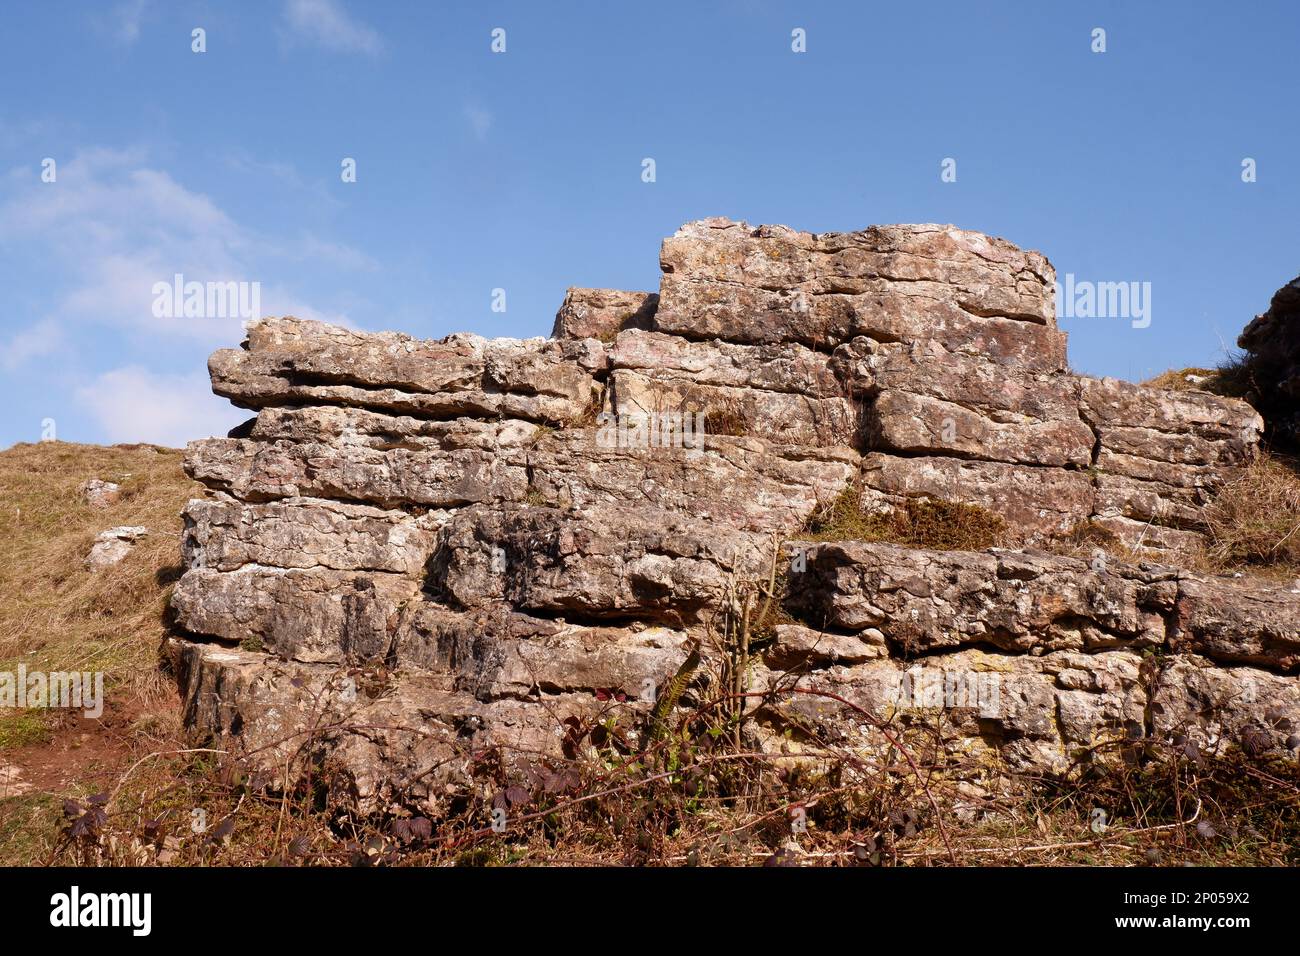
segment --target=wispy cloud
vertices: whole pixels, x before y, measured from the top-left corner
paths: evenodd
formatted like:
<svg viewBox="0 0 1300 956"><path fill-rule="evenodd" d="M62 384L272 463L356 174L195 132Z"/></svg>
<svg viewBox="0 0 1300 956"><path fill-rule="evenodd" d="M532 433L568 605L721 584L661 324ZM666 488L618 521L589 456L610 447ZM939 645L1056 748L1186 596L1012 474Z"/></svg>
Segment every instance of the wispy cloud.
<svg viewBox="0 0 1300 956"><path fill-rule="evenodd" d="M141 30L141 23L151 0L122 0L106 12L101 25L115 41L125 46L131 46L138 40Z"/></svg>
<svg viewBox="0 0 1300 956"><path fill-rule="evenodd" d="M494 121L494 115L488 111L472 104L467 104L464 108L464 114L469 123L476 138L480 141L485 141Z"/></svg>
<svg viewBox="0 0 1300 956"><path fill-rule="evenodd" d="M380 36L375 30L353 18L338 0L285 0L284 20L292 38L316 45L333 52L378 54L383 46Z"/></svg>
<svg viewBox="0 0 1300 956"><path fill-rule="evenodd" d="M12 371L34 358L54 353L64 342L63 330L59 323L51 317L47 317L11 336L0 349L0 367L8 371Z"/></svg>
<svg viewBox="0 0 1300 956"><path fill-rule="evenodd" d="M212 394L207 376L201 372L186 374L154 374L138 366L127 366L107 371L76 390L75 398L86 413L98 422L109 442L147 442L176 447L182 446L190 440L224 434L248 416Z"/></svg>
<svg viewBox="0 0 1300 956"><path fill-rule="evenodd" d="M108 324L149 335L186 339L210 345L225 344L240 337L239 318L161 318L153 315L154 283L171 281L176 272L198 282L259 282L263 314L294 314L346 321L343 316L323 316L275 279L284 263L322 261L337 269L375 271L379 265L357 249L303 231L293 236L268 235L235 221L208 196L185 187L164 170L151 167L143 150L89 149L60 165L57 184L41 183L32 169L18 170L0 182L0 236L22 236L25 248L48 258L60 271L59 296L45 303L43 310L66 323ZM46 329L18 343L24 347L12 353L30 359L50 332Z"/></svg>

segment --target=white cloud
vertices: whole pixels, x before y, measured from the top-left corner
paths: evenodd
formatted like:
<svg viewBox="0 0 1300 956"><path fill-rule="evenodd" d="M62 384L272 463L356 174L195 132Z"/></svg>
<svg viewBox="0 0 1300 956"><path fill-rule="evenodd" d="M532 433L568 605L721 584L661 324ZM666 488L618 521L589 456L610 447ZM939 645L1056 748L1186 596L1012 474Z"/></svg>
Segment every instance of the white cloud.
<svg viewBox="0 0 1300 956"><path fill-rule="evenodd" d="M351 17L338 0L285 0L284 18L293 37L335 52L377 54L382 50L382 41L376 31Z"/></svg>
<svg viewBox="0 0 1300 956"><path fill-rule="evenodd" d="M207 375L201 372L186 374L155 374L137 366L126 366L106 372L75 391L76 400L100 425L108 442L146 442L181 448L187 441L224 434L252 414L234 408L212 394Z"/></svg>
<svg viewBox="0 0 1300 956"><path fill-rule="evenodd" d="M58 291L44 308L64 324L105 324L157 336L195 340L215 347L239 340L241 318L158 318L153 315L154 285L181 273L187 281L260 283L262 314L318 315L318 311L276 281L277 263L324 262L333 269L375 271L379 264L357 249L304 232L292 237L269 236L235 222L208 196L188 189L164 171L150 167L141 150L85 149L59 166L57 183L41 183L32 169L17 171L0 183L13 198L0 203L0 235L20 239L24 250L56 264L61 276Z"/></svg>
<svg viewBox="0 0 1300 956"><path fill-rule="evenodd" d="M139 39L141 22L149 0L123 0L108 11L104 27L117 42L127 46L133 45Z"/></svg>
<svg viewBox="0 0 1300 956"><path fill-rule="evenodd" d="M13 335L3 346L0 352L0 366L7 371L12 371L33 358L53 353L64 343L63 328L53 319L47 317Z"/></svg>
<svg viewBox="0 0 1300 956"><path fill-rule="evenodd" d="M493 124L495 118L491 112L473 105L465 105L464 113L477 139L481 141L486 140L487 135Z"/></svg>

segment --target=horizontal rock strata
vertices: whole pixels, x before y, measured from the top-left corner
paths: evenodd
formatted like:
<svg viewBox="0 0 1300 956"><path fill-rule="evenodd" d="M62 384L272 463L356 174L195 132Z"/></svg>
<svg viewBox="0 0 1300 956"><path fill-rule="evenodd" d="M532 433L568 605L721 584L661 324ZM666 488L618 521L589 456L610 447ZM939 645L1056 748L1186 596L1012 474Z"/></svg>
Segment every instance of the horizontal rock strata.
<svg viewBox="0 0 1300 956"><path fill-rule="evenodd" d="M313 321L288 319L253 324L243 350L218 350L208 362L215 392L244 408L294 404L321 404L355 406L432 418L467 416L498 416L557 423L579 418L589 411L597 387L592 373L604 370L605 354L597 341L487 339L462 333L437 341L418 340L398 333L363 334Z"/></svg>
<svg viewBox="0 0 1300 956"><path fill-rule="evenodd" d="M780 759L827 742L864 753L890 745L876 725L945 718L941 763L975 760L990 771L1055 772L1139 738L1248 742L1253 752L1282 751L1299 717L1300 596L1286 586L1182 571L1173 559L1197 547L1214 491L1255 454L1263 422L1247 403L1195 391L1172 392L1071 373L1052 307L1054 272L1043 256L953 226L886 226L840 235L707 219L685 226L663 244L659 293L569 289L549 340L486 339L464 334L431 341L281 318L251 323L244 347L212 356L213 390L257 414L229 436L191 443L185 467L210 493L186 508L172 647L189 727L214 736L278 779L309 756L324 761L337 796L364 811L416 804L432 811L480 750L500 747L509 764L572 756L590 729L615 727L632 742L670 686L680 715L713 699L727 652L718 643L742 596L775 581L785 596L748 656L743 736ZM862 541L803 541L808 529L848 501L871 516L927 502L975 504L1005 520L1008 548L951 553ZM1034 549L1085 531L1142 549L1137 559L1065 557Z"/></svg>
<svg viewBox="0 0 1300 956"><path fill-rule="evenodd" d="M804 560L790 579L788 606L810 626L837 633L879 632L900 657L915 656L965 646L983 646L1014 654L1064 650L1090 652L1119 647L1134 649L1165 647L1193 653L1227 664L1246 664L1290 674L1300 670L1300 592L1288 586L1253 586L1153 564L1132 565L1099 557L1089 560L1023 551L947 552L859 542L800 545Z"/></svg>

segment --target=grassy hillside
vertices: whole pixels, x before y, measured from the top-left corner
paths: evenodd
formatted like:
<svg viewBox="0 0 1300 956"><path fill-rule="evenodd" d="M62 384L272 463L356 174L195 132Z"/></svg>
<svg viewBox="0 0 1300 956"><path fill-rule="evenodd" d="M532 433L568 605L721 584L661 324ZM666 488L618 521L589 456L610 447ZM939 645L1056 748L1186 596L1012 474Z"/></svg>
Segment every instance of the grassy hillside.
<svg viewBox="0 0 1300 956"><path fill-rule="evenodd" d="M157 651L166 631L166 601L179 570L180 512L186 500L201 489L180 470L180 451L147 445L103 447L54 442L35 445L21 444L0 453L0 670L15 672L20 662L29 670L104 672L106 709L98 721L52 709L0 710L0 863L36 862L32 854L49 849L63 797L93 793L113 779L127 762L174 737L179 728L175 689L159 670ZM122 524L148 527L149 533L118 566L96 571L85 568L84 559L99 532ZM120 500L104 509L85 504L78 486L91 477L120 484Z"/></svg>

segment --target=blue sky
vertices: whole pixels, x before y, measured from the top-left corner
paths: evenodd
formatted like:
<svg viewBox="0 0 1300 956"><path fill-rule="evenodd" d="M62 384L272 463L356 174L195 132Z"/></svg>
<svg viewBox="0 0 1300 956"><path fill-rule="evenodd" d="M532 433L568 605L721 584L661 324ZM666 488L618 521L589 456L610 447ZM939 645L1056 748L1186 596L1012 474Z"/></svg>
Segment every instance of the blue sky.
<svg viewBox="0 0 1300 956"><path fill-rule="evenodd" d="M1275 289L1300 272L1300 126L1297 122L1297 3L777 3L433 3L330 0L64 2L7 4L0 48L0 234L0 446L39 439L48 418L63 441L179 443L226 429L247 416L208 394L204 360L214 348L238 344L239 319L155 318L153 284L181 273L191 281L259 281L263 310L435 337L466 329L488 335L546 335L567 285L656 288L658 243L684 221L715 214L823 232L891 222L950 222L1037 249L1081 280L1151 282L1151 325L1143 329L1123 319L1064 319L1075 369L1137 379L1170 367L1214 363ZM940 163L957 159L957 182L940 182ZM806 30L807 53L791 52L792 29ZM344 157L357 160L356 183L340 180ZM506 53L491 52L491 30L506 30ZM1256 160L1257 182L1241 182L1243 158ZM206 30L206 53L191 51L193 28ZM1106 53L1091 52L1095 27L1106 29ZM656 182L641 181L643 158L656 160ZM506 312L491 310L495 288L506 289ZM44 159L56 160L56 182L42 182Z"/></svg>

